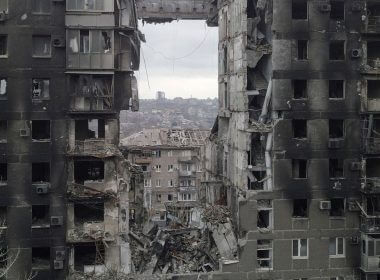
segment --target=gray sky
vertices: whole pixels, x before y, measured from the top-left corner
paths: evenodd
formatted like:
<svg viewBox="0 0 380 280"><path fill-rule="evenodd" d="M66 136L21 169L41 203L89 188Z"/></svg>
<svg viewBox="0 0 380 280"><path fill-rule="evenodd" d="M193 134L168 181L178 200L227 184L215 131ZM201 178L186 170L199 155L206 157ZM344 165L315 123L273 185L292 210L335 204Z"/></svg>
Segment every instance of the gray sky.
<svg viewBox="0 0 380 280"><path fill-rule="evenodd" d="M218 31L216 27L207 27L205 21L172 21L174 22L163 24L145 24L144 27L140 21L140 29L145 35L146 39L146 43L142 43L142 51L140 69L136 74L139 86L139 97L143 99L154 98L156 91L164 91L167 98L181 97L186 98L192 97L201 98L212 98L217 97L218 49ZM148 84L144 64L143 55L144 55L149 79L150 90Z"/></svg>

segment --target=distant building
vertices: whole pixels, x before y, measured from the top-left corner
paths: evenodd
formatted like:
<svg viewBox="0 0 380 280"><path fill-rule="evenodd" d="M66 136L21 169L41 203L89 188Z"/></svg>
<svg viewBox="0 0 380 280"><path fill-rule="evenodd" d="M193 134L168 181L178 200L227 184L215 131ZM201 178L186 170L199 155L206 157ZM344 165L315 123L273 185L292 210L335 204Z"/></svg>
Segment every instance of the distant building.
<svg viewBox="0 0 380 280"><path fill-rule="evenodd" d="M148 214L148 218L159 225L165 225L168 217L175 219L179 218L185 224L189 223L192 219L194 207L198 205L198 194L202 172L200 160L200 148L204 143L209 134L208 130L184 130L164 129L146 129L122 140L122 145L125 149L131 162L141 166L144 174L144 179L142 187L144 188L144 207Z"/></svg>
<svg viewBox="0 0 380 280"><path fill-rule="evenodd" d="M156 99L158 100L162 100L166 99L165 96L165 92L161 91L157 91L156 94Z"/></svg>

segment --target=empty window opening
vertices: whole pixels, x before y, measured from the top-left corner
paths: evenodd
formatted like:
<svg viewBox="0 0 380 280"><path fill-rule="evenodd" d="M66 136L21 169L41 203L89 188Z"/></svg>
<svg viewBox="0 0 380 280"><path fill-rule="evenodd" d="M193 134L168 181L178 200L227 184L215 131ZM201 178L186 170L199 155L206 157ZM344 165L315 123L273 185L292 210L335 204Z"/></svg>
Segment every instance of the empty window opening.
<svg viewBox="0 0 380 280"><path fill-rule="evenodd" d="M33 56L36 57L50 57L51 55L51 36L33 36Z"/></svg>
<svg viewBox="0 0 380 280"><path fill-rule="evenodd" d="M49 14L51 10L51 0L32 0L32 12L38 14Z"/></svg>
<svg viewBox="0 0 380 280"><path fill-rule="evenodd" d="M33 205L32 208L32 226L45 226L50 224L49 215L49 205Z"/></svg>
<svg viewBox="0 0 380 280"><path fill-rule="evenodd" d="M86 266L86 271L94 269L95 271L95 266L101 265L105 265L105 249L102 243L93 244L95 243L86 243L88 244L83 244L75 246L74 251L74 267L75 271L79 271L84 272Z"/></svg>
<svg viewBox="0 0 380 280"><path fill-rule="evenodd" d="M50 180L50 164L47 162L40 162L38 163L32 163L32 181L33 183L42 182L49 182Z"/></svg>
<svg viewBox="0 0 380 280"><path fill-rule="evenodd" d="M7 225L7 207L3 206L0 206L0 227L6 227ZM0 233L1 235L1 231Z"/></svg>
<svg viewBox="0 0 380 280"><path fill-rule="evenodd" d="M344 257L345 255L345 238L341 237L332 237L334 238L329 238L329 256L332 257Z"/></svg>
<svg viewBox="0 0 380 280"><path fill-rule="evenodd" d="M329 138L344 138L344 120L341 120L336 119L332 120L329 120Z"/></svg>
<svg viewBox="0 0 380 280"><path fill-rule="evenodd" d="M368 215L379 215L380 213L380 197L376 196L371 196L366 198L367 212Z"/></svg>
<svg viewBox="0 0 380 280"><path fill-rule="evenodd" d="M103 222L104 220L104 203L102 202L84 202L82 203L75 203L74 206L74 221L76 225L80 225L86 222Z"/></svg>
<svg viewBox="0 0 380 280"><path fill-rule="evenodd" d="M344 81L342 80L330 80L329 83L329 98L333 99L338 98L344 98Z"/></svg>
<svg viewBox="0 0 380 280"><path fill-rule="evenodd" d="M7 182L7 163L0 163L0 185L8 183Z"/></svg>
<svg viewBox="0 0 380 280"><path fill-rule="evenodd" d="M272 210L258 210L257 221L257 227L260 229L267 229L271 228L271 216Z"/></svg>
<svg viewBox="0 0 380 280"><path fill-rule="evenodd" d="M334 199L331 199L331 203L330 216L334 216L336 217L343 216L345 211L345 200L342 198L338 198Z"/></svg>
<svg viewBox="0 0 380 280"><path fill-rule="evenodd" d="M330 16L331 19L339 21L344 20L345 16L345 8L344 1L337 1L331 0L330 3L331 7Z"/></svg>
<svg viewBox="0 0 380 280"><path fill-rule="evenodd" d="M299 139L303 139L307 138L307 120L292 120L293 128L293 137Z"/></svg>
<svg viewBox="0 0 380 280"><path fill-rule="evenodd" d="M4 247L0 247L0 269L3 270L7 268L8 266L8 249ZM6 280L7 278L4 276L0 278L2 280Z"/></svg>
<svg viewBox="0 0 380 280"><path fill-rule="evenodd" d="M292 81L293 87L293 98L296 99L306 99L307 97L307 80L294 80Z"/></svg>
<svg viewBox="0 0 380 280"><path fill-rule="evenodd" d="M294 239L296 240L292 240L292 257L295 258L307 258L308 256L308 239Z"/></svg>
<svg viewBox="0 0 380 280"><path fill-rule="evenodd" d="M173 195L172 194L168 194L168 198L167 199L168 201L172 201L173 199Z"/></svg>
<svg viewBox="0 0 380 280"><path fill-rule="evenodd" d="M6 78L0 78L0 99L7 99L7 89L8 83Z"/></svg>
<svg viewBox="0 0 380 280"><path fill-rule="evenodd" d="M307 0L292 0L292 18L294 19L298 19L303 20L308 18L308 9Z"/></svg>
<svg viewBox="0 0 380 280"><path fill-rule="evenodd" d="M32 79L32 99L35 100L41 100L39 99L45 100L50 98L50 80L48 79Z"/></svg>
<svg viewBox="0 0 380 280"><path fill-rule="evenodd" d="M306 199L294 199L293 202L293 217L300 218L304 218L308 217L308 200Z"/></svg>
<svg viewBox="0 0 380 280"><path fill-rule="evenodd" d="M272 242L269 240L257 240L257 260L258 268L261 269L271 269L272 267Z"/></svg>
<svg viewBox="0 0 380 280"><path fill-rule="evenodd" d="M376 60L380 59L380 41L367 41L367 59L370 60Z"/></svg>
<svg viewBox="0 0 380 280"><path fill-rule="evenodd" d="M376 177L380 177L380 158L367 158L366 161L366 165L365 169L366 173L366 177L372 178Z"/></svg>
<svg viewBox="0 0 380 280"><path fill-rule="evenodd" d="M344 60L345 58L345 41L330 41L329 52L329 59L332 60Z"/></svg>
<svg viewBox="0 0 380 280"><path fill-rule="evenodd" d="M251 190L263 190L264 188L264 180L266 177L266 172L264 171L252 171L251 174L253 176L249 176L248 179L248 189Z"/></svg>
<svg viewBox="0 0 380 280"><path fill-rule="evenodd" d="M0 143L4 143L7 142L7 121L5 120L0 120Z"/></svg>
<svg viewBox="0 0 380 280"><path fill-rule="evenodd" d="M303 159L293 159L292 162L292 172L293 178L298 179L302 179L307 178L307 160Z"/></svg>
<svg viewBox="0 0 380 280"><path fill-rule="evenodd" d="M306 40L298 40L297 43L297 56L298 60L307 60L308 58L308 41Z"/></svg>
<svg viewBox="0 0 380 280"><path fill-rule="evenodd" d="M330 159L329 162L329 177L332 178L344 178L344 160L342 159Z"/></svg>
<svg viewBox="0 0 380 280"><path fill-rule="evenodd" d="M367 80L367 98L370 99L379 99L380 97L380 80Z"/></svg>
<svg viewBox="0 0 380 280"><path fill-rule="evenodd" d="M76 183L83 184L87 182L97 181L101 183L104 179L104 162L102 161L95 160L93 161L75 161L74 164L74 179Z"/></svg>
<svg viewBox="0 0 380 280"><path fill-rule="evenodd" d="M91 119L87 120L76 120L75 123L75 138L76 140L80 140L82 141L88 139L104 139L105 135L105 123L104 119Z"/></svg>
<svg viewBox="0 0 380 280"><path fill-rule="evenodd" d="M8 40L7 35L0 35L0 56L6 56L8 54L7 49Z"/></svg>
<svg viewBox="0 0 380 280"><path fill-rule="evenodd" d="M50 120L33 120L32 123L32 140L42 141L46 141L50 140Z"/></svg>
<svg viewBox="0 0 380 280"><path fill-rule="evenodd" d="M32 250L32 269L40 270L43 269L50 269L50 248L48 247L33 247Z"/></svg>

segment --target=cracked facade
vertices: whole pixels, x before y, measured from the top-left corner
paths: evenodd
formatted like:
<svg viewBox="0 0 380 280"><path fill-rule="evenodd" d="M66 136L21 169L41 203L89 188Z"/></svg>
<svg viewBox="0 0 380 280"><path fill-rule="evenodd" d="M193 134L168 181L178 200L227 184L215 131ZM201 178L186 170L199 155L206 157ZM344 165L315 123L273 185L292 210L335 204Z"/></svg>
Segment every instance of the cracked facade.
<svg viewBox="0 0 380 280"><path fill-rule="evenodd" d="M133 72L139 68L140 34L137 29L137 19L134 1L124 0L75 1L43 0L24 1L20 0L0 0L0 192L2 245L16 258L1 259L1 271L6 271L8 261L7 279L23 279L31 273L38 272L34 279L66 279L67 274L76 272L101 273L107 269L125 273L130 272L130 253L128 237L129 217L129 187L138 176L138 172L122 155L119 149L119 110L138 110L138 96L136 82Z"/></svg>

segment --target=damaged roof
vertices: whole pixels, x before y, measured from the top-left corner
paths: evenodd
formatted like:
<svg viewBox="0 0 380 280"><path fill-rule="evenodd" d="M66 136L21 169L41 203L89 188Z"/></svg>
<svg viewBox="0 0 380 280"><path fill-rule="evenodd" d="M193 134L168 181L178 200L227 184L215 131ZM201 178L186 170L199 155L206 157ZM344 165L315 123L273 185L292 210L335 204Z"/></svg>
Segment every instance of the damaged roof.
<svg viewBox="0 0 380 280"><path fill-rule="evenodd" d="M151 129L145 129L142 131L134 134L121 140L121 146L128 147L155 147L159 146L174 147L192 147L201 146L205 144L205 140L210 136L210 130L186 129L179 129L157 128L153 128Z"/></svg>

